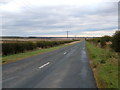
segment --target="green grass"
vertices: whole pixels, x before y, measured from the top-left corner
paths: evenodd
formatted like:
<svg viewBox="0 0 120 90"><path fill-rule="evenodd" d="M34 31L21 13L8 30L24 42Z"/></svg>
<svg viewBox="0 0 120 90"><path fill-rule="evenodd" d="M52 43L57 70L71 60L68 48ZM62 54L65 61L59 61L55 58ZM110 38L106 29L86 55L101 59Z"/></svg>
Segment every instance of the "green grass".
<svg viewBox="0 0 120 90"><path fill-rule="evenodd" d="M104 49L98 47L94 45L87 42L87 47L89 54L89 56L91 60L91 64L94 74L97 84L98 88L118 88L118 61L119 57L117 53Z"/></svg>
<svg viewBox="0 0 120 90"><path fill-rule="evenodd" d="M67 44L69 45L61 45L54 47L43 49L39 49L32 51L28 51L24 53L15 54L11 55L5 56L2 57L2 63L4 64L17 61L18 60L19 60L29 57L43 53L49 52L55 50L65 47L70 45L72 44Z"/></svg>

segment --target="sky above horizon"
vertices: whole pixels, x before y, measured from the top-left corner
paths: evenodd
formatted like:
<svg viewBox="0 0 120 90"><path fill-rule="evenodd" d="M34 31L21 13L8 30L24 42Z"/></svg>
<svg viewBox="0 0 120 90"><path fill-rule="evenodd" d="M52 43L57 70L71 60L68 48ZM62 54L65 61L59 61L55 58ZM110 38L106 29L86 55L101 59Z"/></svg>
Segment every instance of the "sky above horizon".
<svg viewBox="0 0 120 90"><path fill-rule="evenodd" d="M0 3L0 20L1 20L0 24L2 31L0 35L5 36L28 36L53 37L65 37L66 35L66 31L70 31L68 36L76 36L74 35L81 37L95 37L107 35L113 35L113 34L117 29L118 31L118 2L119 0L71 0L1 0Z"/></svg>

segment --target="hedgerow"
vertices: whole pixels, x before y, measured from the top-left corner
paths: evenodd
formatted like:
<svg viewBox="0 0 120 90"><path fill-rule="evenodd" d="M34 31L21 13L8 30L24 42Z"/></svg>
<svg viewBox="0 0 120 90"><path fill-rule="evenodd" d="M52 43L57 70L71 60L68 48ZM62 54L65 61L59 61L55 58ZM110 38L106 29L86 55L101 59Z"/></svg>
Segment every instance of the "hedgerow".
<svg viewBox="0 0 120 90"><path fill-rule="evenodd" d="M70 40L66 41L39 41L35 43L36 42L17 42L17 41L13 43L2 43L2 55L4 56L5 55L9 55L13 54L22 53L26 51L33 50L39 48L47 48L59 45L61 44L73 42L75 40Z"/></svg>
<svg viewBox="0 0 120 90"><path fill-rule="evenodd" d="M108 45L105 43L109 42L112 43L110 45L111 47L110 48L116 52L120 52L120 31L116 31L112 37L108 36L99 37L99 38L86 39L87 41L96 45L100 44L100 47L104 48Z"/></svg>

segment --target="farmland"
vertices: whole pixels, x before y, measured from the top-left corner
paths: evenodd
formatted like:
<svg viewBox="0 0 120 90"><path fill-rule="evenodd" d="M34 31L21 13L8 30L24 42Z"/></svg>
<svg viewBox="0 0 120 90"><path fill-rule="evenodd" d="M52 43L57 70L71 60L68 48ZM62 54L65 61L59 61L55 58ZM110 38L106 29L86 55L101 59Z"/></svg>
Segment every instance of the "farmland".
<svg viewBox="0 0 120 90"><path fill-rule="evenodd" d="M79 38L69 37L70 38L62 37L0 37L0 43L5 42L10 42L23 41L23 42L28 41L34 42L41 41L60 41L71 40L75 39L79 40L83 38Z"/></svg>

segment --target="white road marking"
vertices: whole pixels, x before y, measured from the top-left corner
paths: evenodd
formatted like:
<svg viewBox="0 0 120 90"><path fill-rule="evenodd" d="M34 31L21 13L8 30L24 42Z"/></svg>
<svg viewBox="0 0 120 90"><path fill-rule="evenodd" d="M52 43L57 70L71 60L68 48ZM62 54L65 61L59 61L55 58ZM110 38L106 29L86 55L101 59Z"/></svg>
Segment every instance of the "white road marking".
<svg viewBox="0 0 120 90"><path fill-rule="evenodd" d="M84 54L87 54L85 53L87 52L83 51Z"/></svg>
<svg viewBox="0 0 120 90"><path fill-rule="evenodd" d="M48 65L49 64L51 63L49 62L39 67L39 69L40 69Z"/></svg>
<svg viewBox="0 0 120 90"><path fill-rule="evenodd" d="M66 52L63 53L66 54Z"/></svg>

